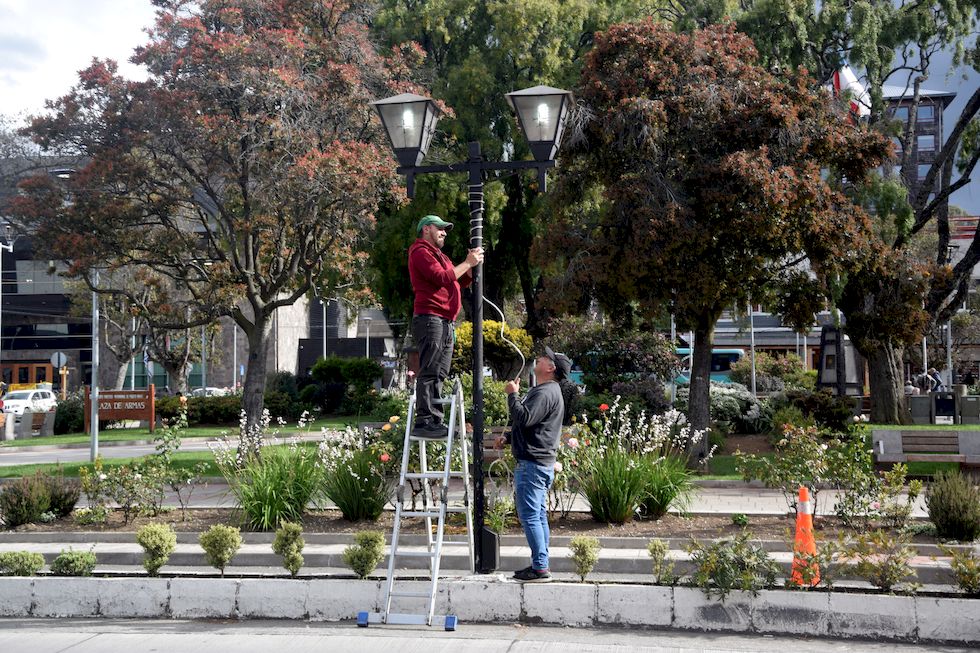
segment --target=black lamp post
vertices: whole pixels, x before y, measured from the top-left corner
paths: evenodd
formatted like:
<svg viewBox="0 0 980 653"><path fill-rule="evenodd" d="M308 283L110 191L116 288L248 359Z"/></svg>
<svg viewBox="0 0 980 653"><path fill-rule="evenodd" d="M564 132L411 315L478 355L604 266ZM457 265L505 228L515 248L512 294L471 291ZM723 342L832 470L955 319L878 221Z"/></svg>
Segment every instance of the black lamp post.
<svg viewBox="0 0 980 653"><path fill-rule="evenodd" d="M406 176L408 198L414 197L414 177L418 174L441 173L468 173L470 219L470 249L483 246L483 179L486 172L533 170L538 171L539 191L546 190L546 171L555 165L554 156L560 143L572 97L570 92L544 85L507 94L507 100L516 113L535 160L531 161L491 162L483 160L480 144L476 141L468 144L468 160L454 164L425 166L420 165L428 149L441 112L431 99L412 94L404 94L371 103L378 111L400 166L397 171ZM482 264L473 269L473 462L475 541L475 567L479 573L493 572L499 563L499 539L497 534L485 527L485 506L483 466L484 407L483 400L483 282Z"/></svg>

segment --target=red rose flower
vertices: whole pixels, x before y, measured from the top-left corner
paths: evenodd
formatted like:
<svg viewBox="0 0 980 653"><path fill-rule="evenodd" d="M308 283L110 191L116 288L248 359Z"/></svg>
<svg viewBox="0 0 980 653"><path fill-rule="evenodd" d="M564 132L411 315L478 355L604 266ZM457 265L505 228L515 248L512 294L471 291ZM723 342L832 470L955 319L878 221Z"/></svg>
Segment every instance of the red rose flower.
<svg viewBox="0 0 980 653"><path fill-rule="evenodd" d="M389 461L391 456L387 453L382 453L380 456L380 460L385 463Z"/></svg>
<svg viewBox="0 0 980 653"><path fill-rule="evenodd" d="M603 412L608 411L609 409L609 405L604 403L599 406L599 410Z"/></svg>

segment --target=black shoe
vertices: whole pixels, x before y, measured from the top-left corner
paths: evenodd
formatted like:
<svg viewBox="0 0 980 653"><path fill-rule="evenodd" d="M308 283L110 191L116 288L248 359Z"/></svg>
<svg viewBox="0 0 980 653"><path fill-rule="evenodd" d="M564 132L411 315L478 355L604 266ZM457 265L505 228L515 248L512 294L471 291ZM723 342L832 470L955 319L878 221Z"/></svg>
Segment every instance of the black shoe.
<svg viewBox="0 0 980 653"><path fill-rule="evenodd" d="M448 428L443 424L428 423L424 424L416 424L413 429L412 433L412 437L431 439L439 439L448 437Z"/></svg>
<svg viewBox="0 0 980 653"><path fill-rule="evenodd" d="M524 574L533 569L533 567L529 566L514 572L513 577L513 578L517 579L521 574Z"/></svg>
<svg viewBox="0 0 980 653"><path fill-rule="evenodd" d="M521 583L536 582L549 582L553 579L549 570L536 570L530 567L515 572L514 579Z"/></svg>

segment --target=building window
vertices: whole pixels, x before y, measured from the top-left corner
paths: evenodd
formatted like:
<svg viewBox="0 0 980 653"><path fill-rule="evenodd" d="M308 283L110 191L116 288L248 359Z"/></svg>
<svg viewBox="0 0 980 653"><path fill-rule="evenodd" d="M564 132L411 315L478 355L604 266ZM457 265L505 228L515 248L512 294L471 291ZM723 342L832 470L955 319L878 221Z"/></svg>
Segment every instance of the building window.
<svg viewBox="0 0 980 653"><path fill-rule="evenodd" d="M893 118L900 120L904 122L907 122L909 118L909 108L906 106L899 106L901 107L896 107L893 114Z"/></svg>
<svg viewBox="0 0 980 653"><path fill-rule="evenodd" d="M921 134L917 136L917 145L919 151L934 151L936 148L936 136L933 134Z"/></svg>
<svg viewBox="0 0 980 653"><path fill-rule="evenodd" d="M918 172L918 178L920 181L924 179L928 173L931 167L931 164L920 164L917 166Z"/></svg>
<svg viewBox="0 0 980 653"><path fill-rule="evenodd" d="M891 139L893 144L896 155L901 155L903 149L901 139L898 137L892 137Z"/></svg>
<svg viewBox="0 0 980 653"><path fill-rule="evenodd" d="M933 104L923 104L918 107L917 114L917 122L930 122L935 120L935 112ZM906 118L907 120L907 113Z"/></svg>

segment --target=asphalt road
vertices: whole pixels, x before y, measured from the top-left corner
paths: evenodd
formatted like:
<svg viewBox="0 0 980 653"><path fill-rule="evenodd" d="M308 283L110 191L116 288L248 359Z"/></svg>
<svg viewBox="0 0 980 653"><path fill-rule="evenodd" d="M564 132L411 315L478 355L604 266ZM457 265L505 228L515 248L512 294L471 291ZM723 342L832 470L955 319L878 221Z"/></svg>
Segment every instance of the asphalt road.
<svg viewBox="0 0 980 653"><path fill-rule="evenodd" d="M513 625L463 625L454 633L420 627L395 627L375 626L362 630L350 623L337 624L279 621L230 622L54 619L46 620L0 619L0 651L40 653L124 653L161 651L195 653L267 653L279 650L292 653L325 652L391 653L395 652L446 653L562 653L651 652L690 653L698 652L821 653L856 651L903 653L909 651L968 651L963 648L843 640L839 641L762 636L664 632L644 630L569 628Z"/></svg>

